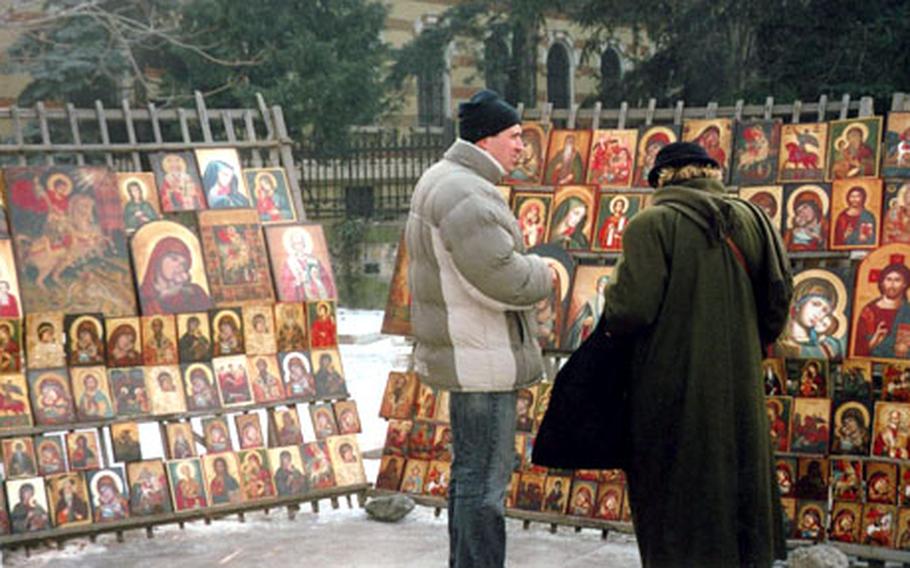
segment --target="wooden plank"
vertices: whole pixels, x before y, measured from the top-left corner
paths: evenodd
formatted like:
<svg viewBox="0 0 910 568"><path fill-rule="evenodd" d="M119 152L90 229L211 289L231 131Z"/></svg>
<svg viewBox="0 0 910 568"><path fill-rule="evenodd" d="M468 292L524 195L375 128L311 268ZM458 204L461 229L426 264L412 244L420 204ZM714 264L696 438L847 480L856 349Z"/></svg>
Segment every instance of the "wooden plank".
<svg viewBox="0 0 910 568"><path fill-rule="evenodd" d="M126 128L128 140L130 144L137 144L137 138L130 105L128 99L124 98L121 104L123 113L123 117ZM142 171L142 167L140 154L137 150L130 153L132 163L133 171Z"/></svg>
<svg viewBox="0 0 910 568"><path fill-rule="evenodd" d="M202 132L204 142L212 142L213 140L209 118L203 95L200 91L196 90L194 94L197 116Z"/></svg>
<svg viewBox="0 0 910 568"><path fill-rule="evenodd" d="M743 109L745 102L741 99L736 101L734 109L734 120L739 121L743 120ZM715 117L716 115L716 106L715 108ZM712 116L708 118L713 118Z"/></svg>
<svg viewBox="0 0 910 568"><path fill-rule="evenodd" d="M717 118L718 103L713 101L708 103L705 113L705 118L710 119Z"/></svg>
<svg viewBox="0 0 910 568"><path fill-rule="evenodd" d="M107 122L107 118L104 112L104 108L102 102L96 99L95 104L96 115L99 127L103 147L108 147L111 145ZM109 151L105 153L105 160L107 165L113 169L113 155Z"/></svg>
<svg viewBox="0 0 910 568"><path fill-rule="evenodd" d="M683 118L685 109L685 104L683 100L679 100L676 104L674 109L673 116L673 124L678 126L682 125Z"/></svg>
<svg viewBox="0 0 910 568"><path fill-rule="evenodd" d="M153 138L156 143L162 143L163 139L159 119L159 111L154 103L150 102L148 105L148 115L152 128L153 134Z"/></svg>
<svg viewBox="0 0 910 568"><path fill-rule="evenodd" d="M765 103L765 107L763 115L764 120L771 120L773 115L774 103L774 96L767 96Z"/></svg>
<svg viewBox="0 0 910 568"><path fill-rule="evenodd" d="M566 126L567 129L575 129L578 112L580 105L576 104L572 104L570 107L567 121Z"/></svg>
<svg viewBox="0 0 910 568"><path fill-rule="evenodd" d="M276 130L278 135L277 139L281 144L279 152L280 154L281 165L284 169L287 175L290 186L290 191L293 203L299 220L306 220L307 216L303 203L298 173L294 160L292 149L292 142L288 134L283 114L282 108L277 105L272 107L272 113L274 117Z"/></svg>
<svg viewBox="0 0 910 568"><path fill-rule="evenodd" d="M800 123L800 117L802 109L802 101L798 99L794 101L792 106L791 123L796 124Z"/></svg>
<svg viewBox="0 0 910 568"><path fill-rule="evenodd" d="M541 112L541 122L544 124L549 124L551 121L551 117L553 108L553 104L550 102L545 102Z"/></svg>
<svg viewBox="0 0 910 568"><path fill-rule="evenodd" d="M81 146L81 135L79 127L79 120L74 105L71 103L67 103L66 108L67 116L69 121L72 140L74 145ZM76 152L75 154L77 165L81 166L85 164L85 158L83 152Z"/></svg>
<svg viewBox="0 0 910 568"><path fill-rule="evenodd" d="M596 101L592 113L591 130L596 130L600 128L601 113L602 109L602 105L601 101Z"/></svg>
<svg viewBox="0 0 910 568"><path fill-rule="evenodd" d="M191 137L189 129L188 118L188 114L186 109L180 108L178 111L178 118L180 126L181 131L181 135L184 142L189 143L191 142Z"/></svg>
<svg viewBox="0 0 910 568"><path fill-rule="evenodd" d="M12 106L10 109L11 118L13 123L14 131L14 138L18 146L22 147L24 144L24 138L23 127L20 113L20 109L16 106ZM23 166L27 164L26 155L19 150L11 150L18 155L18 161L19 165Z"/></svg>
<svg viewBox="0 0 910 568"><path fill-rule="evenodd" d="M47 146L51 145L51 141L44 102L40 101L36 103L36 112L38 116L39 125L39 129L43 145ZM49 152L44 154L45 163L49 165L54 165L54 154Z"/></svg>
<svg viewBox="0 0 910 568"><path fill-rule="evenodd" d="M845 93L842 97L840 111L839 115L839 119L843 120L848 118L849 105L851 98L850 93Z"/></svg>
<svg viewBox="0 0 910 568"><path fill-rule="evenodd" d="M252 111L248 109L244 111L243 116L247 141L250 142L256 142L257 136ZM263 164L261 156L259 152L254 150L251 154L253 167L257 168L262 167Z"/></svg>
<svg viewBox="0 0 910 568"><path fill-rule="evenodd" d="M826 94L822 94L819 98L817 106L818 113L817 114L817 122L826 122L827 118L827 112L828 98Z"/></svg>
<svg viewBox="0 0 910 568"><path fill-rule="evenodd" d="M646 111L644 123L647 126L651 126L653 123L657 100L654 98L649 99Z"/></svg>
<svg viewBox="0 0 910 568"><path fill-rule="evenodd" d="M863 96L860 100L860 107L858 113L858 117L869 117L874 115L874 98L867 96Z"/></svg>
<svg viewBox="0 0 910 568"><path fill-rule="evenodd" d="M523 102L519 102L516 107L517 112L520 118L524 118L525 106Z"/></svg>
<svg viewBox="0 0 910 568"><path fill-rule="evenodd" d="M272 140L279 138L276 134L273 119L267 106L264 98L259 92L256 95L257 104L259 108L260 115L265 125L267 133L266 138ZM269 149L269 166L276 166L280 164L280 157L277 149Z"/></svg>
<svg viewBox="0 0 910 568"><path fill-rule="evenodd" d="M222 114L222 120L225 131L226 137L228 142L233 145L237 140L236 133L234 128L233 119L233 114L229 112Z"/></svg>
<svg viewBox="0 0 910 568"><path fill-rule="evenodd" d="M628 102L622 101L620 105L619 114L617 124L617 129L625 129L629 110Z"/></svg>

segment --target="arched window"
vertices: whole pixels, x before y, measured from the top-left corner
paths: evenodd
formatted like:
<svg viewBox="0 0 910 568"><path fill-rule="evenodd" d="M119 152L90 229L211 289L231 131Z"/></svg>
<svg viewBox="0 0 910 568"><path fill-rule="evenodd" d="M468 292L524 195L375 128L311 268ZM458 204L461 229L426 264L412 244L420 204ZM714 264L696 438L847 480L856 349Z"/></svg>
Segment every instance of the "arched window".
<svg viewBox="0 0 910 568"><path fill-rule="evenodd" d="M442 126L445 118L445 60L443 53L439 53L436 59L424 67L417 75L418 125L423 126Z"/></svg>
<svg viewBox="0 0 910 568"><path fill-rule="evenodd" d="M547 93L548 101L553 103L554 108L569 108L571 102L570 73L571 69L568 50L564 44L557 42L552 45L547 56Z"/></svg>
<svg viewBox="0 0 910 568"><path fill-rule="evenodd" d="M622 72L622 65L620 56L616 49L612 47L608 47L602 52L600 64L601 84L601 101L607 105L615 105L621 102L622 96L621 88Z"/></svg>
<svg viewBox="0 0 910 568"><path fill-rule="evenodd" d="M484 69L485 83L486 87L495 91L505 97L508 82L509 52L508 45L501 35L495 34L487 38L484 45Z"/></svg>

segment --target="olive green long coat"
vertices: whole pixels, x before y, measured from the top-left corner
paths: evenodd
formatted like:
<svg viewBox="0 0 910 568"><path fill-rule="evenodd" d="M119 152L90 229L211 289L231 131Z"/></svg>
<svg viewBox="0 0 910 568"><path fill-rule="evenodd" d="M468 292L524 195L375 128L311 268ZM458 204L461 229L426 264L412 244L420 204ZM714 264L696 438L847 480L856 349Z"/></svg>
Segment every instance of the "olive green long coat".
<svg viewBox="0 0 910 568"><path fill-rule="evenodd" d="M632 336L634 346L629 403L631 418L632 459L627 469L635 527L644 566L770 566L774 558L784 556L781 510L775 481L761 374L762 346L774 340L785 322L792 286L788 261L775 232L754 206L727 196L719 183L701 179L658 190L653 205L632 219L623 238L623 258L616 271L615 284L606 291L606 326L610 334ZM724 240L731 235L750 269L746 274L734 251Z"/></svg>

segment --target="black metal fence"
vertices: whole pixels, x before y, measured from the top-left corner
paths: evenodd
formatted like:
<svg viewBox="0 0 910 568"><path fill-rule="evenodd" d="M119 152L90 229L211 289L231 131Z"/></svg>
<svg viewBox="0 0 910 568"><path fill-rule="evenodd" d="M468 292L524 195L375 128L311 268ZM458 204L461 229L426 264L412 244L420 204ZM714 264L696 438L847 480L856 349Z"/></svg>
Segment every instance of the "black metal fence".
<svg viewBox="0 0 910 568"><path fill-rule="evenodd" d="M304 139L296 149L304 206L310 219L332 219L358 216L374 219L393 219L407 213L413 187L424 170L440 158L452 139L451 129L439 129L402 130L377 128L360 130L353 135L347 149L330 158L319 158L319 149L313 140Z"/></svg>

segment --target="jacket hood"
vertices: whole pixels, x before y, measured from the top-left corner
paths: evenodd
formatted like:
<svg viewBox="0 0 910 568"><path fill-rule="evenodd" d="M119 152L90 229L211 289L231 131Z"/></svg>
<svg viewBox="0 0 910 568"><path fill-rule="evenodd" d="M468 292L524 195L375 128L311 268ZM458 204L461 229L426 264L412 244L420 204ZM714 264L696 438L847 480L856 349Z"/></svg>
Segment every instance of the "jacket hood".
<svg viewBox="0 0 910 568"><path fill-rule="evenodd" d="M704 230L710 237L722 239L731 232L734 225L735 213L728 193L720 182L710 179L701 178L689 180L659 189L655 194L653 205L668 204L689 218Z"/></svg>
<svg viewBox="0 0 910 568"><path fill-rule="evenodd" d="M461 139L457 139L444 154L445 159L459 164L470 169L487 180L494 185L500 182L505 174L502 168L490 154L473 144Z"/></svg>

